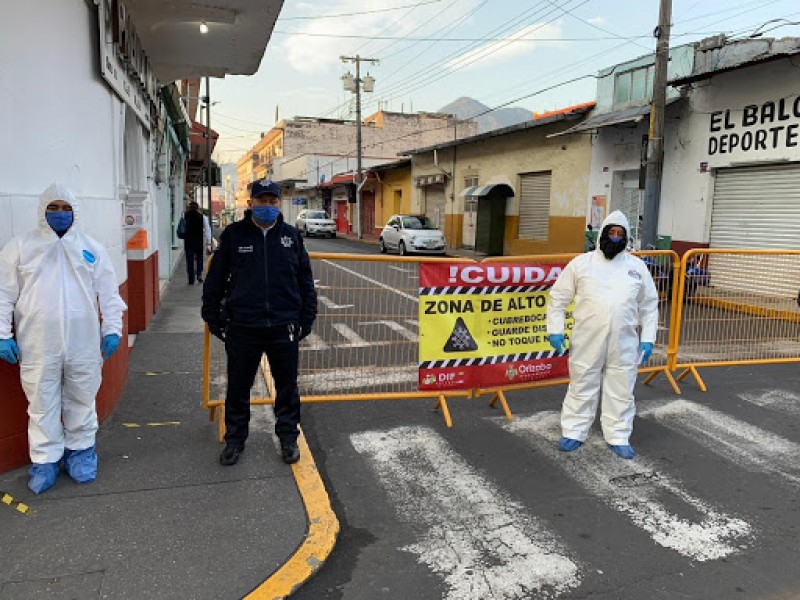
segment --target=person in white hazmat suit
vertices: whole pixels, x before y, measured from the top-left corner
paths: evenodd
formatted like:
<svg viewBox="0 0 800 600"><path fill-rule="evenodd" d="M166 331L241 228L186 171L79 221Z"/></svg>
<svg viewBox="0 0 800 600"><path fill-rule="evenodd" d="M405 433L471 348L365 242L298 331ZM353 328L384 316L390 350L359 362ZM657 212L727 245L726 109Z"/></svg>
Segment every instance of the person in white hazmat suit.
<svg viewBox="0 0 800 600"><path fill-rule="evenodd" d="M98 423L95 402L101 379L102 362L116 351L122 332L122 316L127 307L118 292L118 283L110 257L102 245L79 230L81 213L75 198L66 186L54 183L40 196L38 228L9 242L0 253L0 358L12 364L19 361L21 382L29 404L28 440L31 462L29 488L35 493L41 493L54 485L62 462L69 475L78 483L89 483L97 477L95 439Z"/></svg>
<svg viewBox="0 0 800 600"><path fill-rule="evenodd" d="M627 251L629 224L623 213L614 210L603 222L597 248L570 261L551 289L547 317L547 329L551 346L561 354L566 350L565 329L565 316L567 308L574 299L574 324L570 340L569 362L570 384L562 406L560 450L574 451L585 442L596 415L599 396L602 391L601 422L604 437L610 449L621 458L632 459L636 454L629 443L635 411L633 391L639 365L648 361L656 338L658 319L658 293L651 275L644 262Z"/></svg>

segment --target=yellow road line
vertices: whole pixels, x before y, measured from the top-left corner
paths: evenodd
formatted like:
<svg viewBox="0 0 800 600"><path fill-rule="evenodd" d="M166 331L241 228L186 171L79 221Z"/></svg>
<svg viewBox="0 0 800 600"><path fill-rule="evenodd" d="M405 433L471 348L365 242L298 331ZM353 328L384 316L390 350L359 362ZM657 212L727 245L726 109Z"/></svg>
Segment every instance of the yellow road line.
<svg viewBox="0 0 800 600"><path fill-rule="evenodd" d="M0 492L0 502L25 515L28 515L32 512L30 507L22 502L15 501L12 496L4 492Z"/></svg>
<svg viewBox="0 0 800 600"><path fill-rule="evenodd" d="M301 459L292 468L296 483L304 502L308 523L308 529L303 543L287 562L276 571L257 588L246 597L249 600L276 600L288 597L312 576L324 563L333 550L339 530L339 522L331 507L329 498L301 429L298 441Z"/></svg>

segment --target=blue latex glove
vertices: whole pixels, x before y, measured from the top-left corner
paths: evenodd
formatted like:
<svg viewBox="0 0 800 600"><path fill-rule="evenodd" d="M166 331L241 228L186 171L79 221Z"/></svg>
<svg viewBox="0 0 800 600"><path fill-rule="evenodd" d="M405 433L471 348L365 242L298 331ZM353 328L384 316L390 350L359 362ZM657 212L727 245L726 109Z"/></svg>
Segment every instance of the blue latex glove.
<svg viewBox="0 0 800 600"><path fill-rule="evenodd" d="M19 357L19 350L14 338L9 338L0 340L0 359L1 359L11 364L17 364Z"/></svg>
<svg viewBox="0 0 800 600"><path fill-rule="evenodd" d="M120 336L116 334L109 334L103 337L101 348L101 352L104 359L108 359L115 353L118 348L120 340Z"/></svg>
<svg viewBox="0 0 800 600"><path fill-rule="evenodd" d="M642 355L642 359L641 364L643 365L648 362L652 353L653 347L653 343L647 342L640 342L640 352Z"/></svg>
<svg viewBox="0 0 800 600"><path fill-rule="evenodd" d="M563 355L566 349L565 340L565 336L562 334L549 334L549 342L552 348L560 354L558 355Z"/></svg>

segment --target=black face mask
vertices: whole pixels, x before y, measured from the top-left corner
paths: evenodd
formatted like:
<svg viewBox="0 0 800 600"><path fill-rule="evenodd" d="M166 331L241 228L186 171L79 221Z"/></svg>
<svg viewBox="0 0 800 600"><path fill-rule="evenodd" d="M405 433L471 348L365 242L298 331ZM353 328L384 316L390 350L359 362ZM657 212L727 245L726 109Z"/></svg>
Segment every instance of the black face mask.
<svg viewBox="0 0 800 600"><path fill-rule="evenodd" d="M608 260L612 260L617 255L626 249L628 240L626 236L622 237L619 241L612 241L607 234L611 226L609 225L604 228L599 240L599 248Z"/></svg>

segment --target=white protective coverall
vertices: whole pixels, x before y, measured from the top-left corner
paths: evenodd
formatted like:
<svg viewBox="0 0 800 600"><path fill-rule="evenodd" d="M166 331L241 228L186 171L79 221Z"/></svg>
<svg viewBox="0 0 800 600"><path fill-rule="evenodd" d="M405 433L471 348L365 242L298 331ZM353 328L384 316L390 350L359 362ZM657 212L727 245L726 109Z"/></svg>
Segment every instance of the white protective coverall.
<svg viewBox="0 0 800 600"><path fill-rule="evenodd" d="M564 334L565 312L570 303L575 299L573 331L570 337L569 360L570 384L563 403L561 421L563 437L585 442L596 414L598 399L602 384L601 424L605 441L611 445L628 445L635 412L633 391L637 375L640 341L655 343L658 321L658 293L650 273L642 260L624 250L609 261L602 252L598 242L598 248L572 259L551 289L547 317L547 334ZM614 210L604 221L600 233L609 224L622 226L629 233L629 223L623 213ZM636 330L641 325L641 338Z"/></svg>
<svg viewBox="0 0 800 600"><path fill-rule="evenodd" d="M13 238L0 253L0 339L12 338L12 314L20 357L21 383L29 403L29 425L28 430L30 457L33 463L55 463L62 458L65 448L78 451L94 446L98 423L94 402L102 379L101 333L122 335L122 316L127 307L118 292L117 278L108 253L100 243L79 231L81 215L78 204L70 190L63 185L53 184L40 196L38 228L22 236ZM57 198L69 202L73 209L73 225L60 239L45 219L45 207ZM102 328L98 314L98 307L102 317Z"/></svg>

